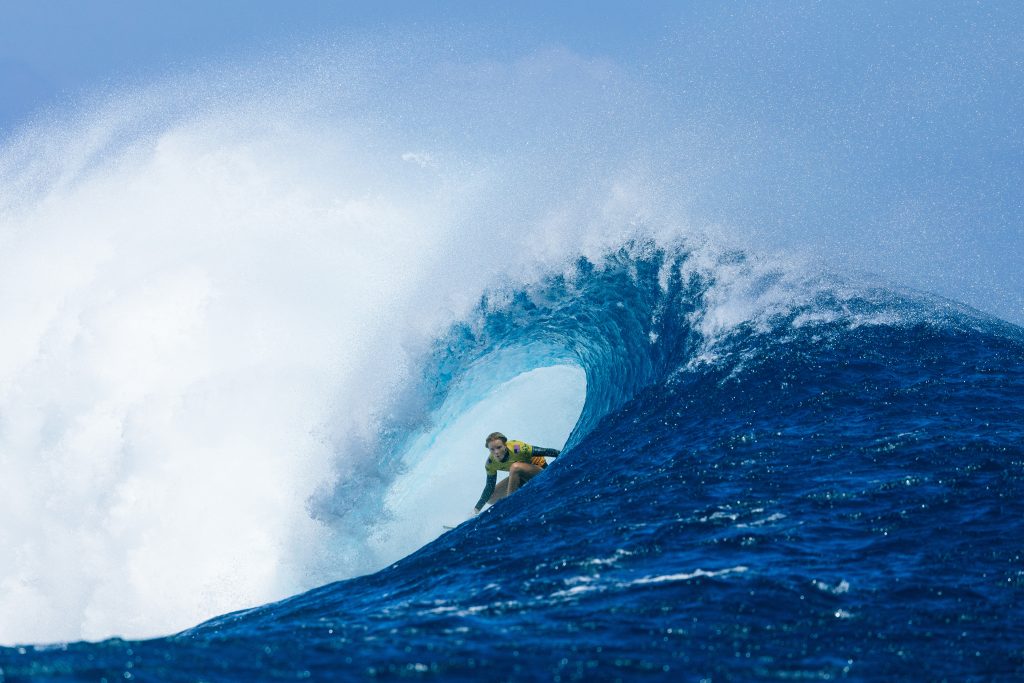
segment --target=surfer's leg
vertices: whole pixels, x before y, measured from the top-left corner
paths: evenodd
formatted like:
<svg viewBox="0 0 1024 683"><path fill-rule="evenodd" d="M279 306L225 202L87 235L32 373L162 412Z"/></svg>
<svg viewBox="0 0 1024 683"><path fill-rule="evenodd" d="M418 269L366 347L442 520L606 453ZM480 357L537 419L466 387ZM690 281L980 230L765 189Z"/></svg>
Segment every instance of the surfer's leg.
<svg viewBox="0 0 1024 683"><path fill-rule="evenodd" d="M496 486L491 496L486 503L492 504L508 495L508 490L509 480L507 476L500 482Z"/></svg>
<svg viewBox="0 0 1024 683"><path fill-rule="evenodd" d="M534 476L542 471L541 468L530 463L520 462L512 464L509 471L509 477L505 480L508 482L507 489L508 496L515 491L520 486Z"/></svg>

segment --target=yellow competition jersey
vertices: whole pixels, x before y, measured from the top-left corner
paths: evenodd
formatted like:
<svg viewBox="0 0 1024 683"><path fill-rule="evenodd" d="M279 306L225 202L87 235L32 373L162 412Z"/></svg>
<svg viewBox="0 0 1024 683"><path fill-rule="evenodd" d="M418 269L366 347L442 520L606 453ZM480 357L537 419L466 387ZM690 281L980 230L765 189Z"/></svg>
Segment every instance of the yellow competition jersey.
<svg viewBox="0 0 1024 683"><path fill-rule="evenodd" d="M547 464L545 458L533 456L533 446L524 442L516 440L510 440L505 443L508 451L507 457L502 461L496 462L488 456L485 465L485 469L488 476L496 475L499 470L504 471L508 471L513 463L520 462L528 462L543 468Z"/></svg>

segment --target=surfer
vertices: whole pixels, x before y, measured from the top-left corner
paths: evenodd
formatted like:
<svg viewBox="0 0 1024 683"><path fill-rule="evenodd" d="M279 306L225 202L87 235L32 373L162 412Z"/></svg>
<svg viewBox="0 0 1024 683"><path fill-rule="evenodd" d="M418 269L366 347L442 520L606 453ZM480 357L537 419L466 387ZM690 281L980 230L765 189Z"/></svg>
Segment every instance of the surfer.
<svg viewBox="0 0 1024 683"><path fill-rule="evenodd" d="M541 448L516 440L508 440L506 436L497 431L487 436L485 444L490 453L485 463L486 483L484 490L474 509L474 514L478 514L486 504L492 504L516 491L518 487L538 474L547 466L545 457L557 457L561 452L557 449ZM496 484L498 470L508 471L509 475L500 484Z"/></svg>

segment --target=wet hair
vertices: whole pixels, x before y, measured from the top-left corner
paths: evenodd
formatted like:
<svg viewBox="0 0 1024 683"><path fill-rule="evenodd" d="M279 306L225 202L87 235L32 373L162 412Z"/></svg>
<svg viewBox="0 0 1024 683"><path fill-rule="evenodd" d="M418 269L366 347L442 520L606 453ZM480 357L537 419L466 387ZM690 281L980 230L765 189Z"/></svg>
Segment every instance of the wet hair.
<svg viewBox="0 0 1024 683"><path fill-rule="evenodd" d="M489 447L490 442L497 439L502 441L503 444L507 442L507 437L499 432L494 432L487 436L485 443L485 447Z"/></svg>

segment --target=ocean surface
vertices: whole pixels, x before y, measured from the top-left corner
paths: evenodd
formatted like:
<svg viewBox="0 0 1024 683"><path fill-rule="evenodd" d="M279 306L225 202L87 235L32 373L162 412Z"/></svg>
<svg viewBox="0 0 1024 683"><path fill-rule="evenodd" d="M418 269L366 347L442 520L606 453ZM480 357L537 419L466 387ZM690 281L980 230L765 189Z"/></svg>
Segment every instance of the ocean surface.
<svg viewBox="0 0 1024 683"><path fill-rule="evenodd" d="M0 681L202 681L411 679L525 681L1024 681L1024 153L1023 15L1018 4L798 3L776 4L689 3L620 28L599 12L566 4L550 27L540 7L488 8L480 25L460 22L443 2L423 23L395 7L404 24L245 44L219 60L188 51L195 61L83 87L0 132ZM562 452L539 477L476 517L471 511L484 485L485 436L493 431Z"/></svg>
<svg viewBox="0 0 1024 683"><path fill-rule="evenodd" d="M1024 330L971 309L923 294L850 285L826 278L792 284L790 296L725 329L710 317L721 285L714 274L746 269L746 256L732 251L697 268L688 249L632 243L596 262L580 259L572 269L497 300L481 299L473 315L439 335L421 367L427 412L436 412L471 376L512 376L547 366L572 365L586 372L585 405L560 457L520 491L380 571L216 618L168 637L0 649L0 679L16 680L343 680L352 678L472 680L1019 680L1024 673L1024 566L1020 541L1024 536ZM779 274L766 273L746 283L748 287L777 288ZM395 443L412 438L394 426ZM463 495L468 512L476 489Z"/></svg>

